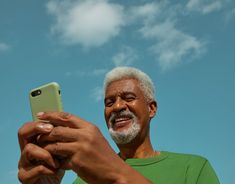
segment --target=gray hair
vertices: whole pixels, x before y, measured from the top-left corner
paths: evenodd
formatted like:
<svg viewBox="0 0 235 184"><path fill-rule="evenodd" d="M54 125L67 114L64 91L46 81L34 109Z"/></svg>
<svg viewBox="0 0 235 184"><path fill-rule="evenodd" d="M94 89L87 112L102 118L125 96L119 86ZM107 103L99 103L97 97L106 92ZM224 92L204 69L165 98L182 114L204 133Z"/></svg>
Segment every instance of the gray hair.
<svg viewBox="0 0 235 184"><path fill-rule="evenodd" d="M108 85L110 85L112 82L117 81L123 79L129 79L127 78L135 79L139 82L140 88L143 92L147 101L150 102L156 99L155 98L154 92L155 93L154 87L155 88L153 83L150 77L145 73L138 69L131 67L116 67L107 73L104 80L104 95Z"/></svg>

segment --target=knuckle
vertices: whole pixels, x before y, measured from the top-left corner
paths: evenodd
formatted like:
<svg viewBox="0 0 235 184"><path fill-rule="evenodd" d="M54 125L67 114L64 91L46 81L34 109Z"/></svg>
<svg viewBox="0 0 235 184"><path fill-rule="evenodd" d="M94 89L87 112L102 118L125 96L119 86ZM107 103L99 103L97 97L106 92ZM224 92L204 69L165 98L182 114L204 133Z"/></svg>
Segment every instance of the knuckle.
<svg viewBox="0 0 235 184"><path fill-rule="evenodd" d="M92 124L91 124L89 128L85 133L84 131L84 136L83 138L86 143L86 145L89 145L94 146L92 145L97 144L97 142L101 134L100 129L96 126Z"/></svg>
<svg viewBox="0 0 235 184"><path fill-rule="evenodd" d="M18 172L18 180L22 183L27 183L27 182L30 178L30 177L27 172L23 169L20 169Z"/></svg>
<svg viewBox="0 0 235 184"><path fill-rule="evenodd" d="M75 156L71 158L71 163L72 167L75 167L76 169L77 166L82 167L82 161L81 163L82 160L80 156L78 155Z"/></svg>
<svg viewBox="0 0 235 184"><path fill-rule="evenodd" d="M30 143L26 145L23 151L24 156L25 154L26 159L30 160L33 159L32 156L33 158L32 153L33 149L34 151L34 145Z"/></svg>
<svg viewBox="0 0 235 184"><path fill-rule="evenodd" d="M41 165L38 165L37 168L37 172L40 176L41 175L45 172L45 166Z"/></svg>
<svg viewBox="0 0 235 184"><path fill-rule="evenodd" d="M24 162L23 161L22 155L21 154L20 159L18 162L18 169L20 170L23 166Z"/></svg>
<svg viewBox="0 0 235 184"><path fill-rule="evenodd" d="M18 174L18 180L21 182L23 182L24 178L24 176L21 169L20 171L19 169Z"/></svg>
<svg viewBox="0 0 235 184"><path fill-rule="evenodd" d="M51 133L51 136L55 137L59 135L61 135L62 132L61 127L57 126L59 127L54 127L54 128Z"/></svg>
<svg viewBox="0 0 235 184"><path fill-rule="evenodd" d="M53 149L53 153L56 154L59 150L60 147L58 142L56 142L54 148Z"/></svg>
<svg viewBox="0 0 235 184"><path fill-rule="evenodd" d="M23 137L24 136L24 132L26 131L24 131L26 127L27 126L31 123L28 122L23 125L23 126L19 128L18 133L18 137Z"/></svg>
<svg viewBox="0 0 235 184"><path fill-rule="evenodd" d="M92 124L90 126L90 130L93 132L99 132L99 129L96 125Z"/></svg>
<svg viewBox="0 0 235 184"><path fill-rule="evenodd" d="M25 149L24 149L26 153L32 151L30 150L34 149L34 145L30 143L28 143L27 145L26 143Z"/></svg>
<svg viewBox="0 0 235 184"><path fill-rule="evenodd" d="M94 147L95 144L97 144L95 137L91 136L87 136L84 140L84 143L80 145L79 144L79 149L76 150L78 150L85 154L88 154L89 155Z"/></svg>
<svg viewBox="0 0 235 184"><path fill-rule="evenodd" d="M57 142L56 142L52 144L46 148L47 151L52 154L55 155L60 151L60 144ZM51 157L51 156L49 153L47 156L48 161L50 159Z"/></svg>
<svg viewBox="0 0 235 184"><path fill-rule="evenodd" d="M44 154L44 159L46 160L50 160L51 156L50 153L46 152Z"/></svg>
<svg viewBox="0 0 235 184"><path fill-rule="evenodd" d="M67 112L59 112L59 117L60 119L65 121L70 120L70 119L72 116L73 115Z"/></svg>
<svg viewBox="0 0 235 184"><path fill-rule="evenodd" d="M97 126L93 125L92 124L91 130L94 137L102 135L101 131L100 130Z"/></svg>
<svg viewBox="0 0 235 184"><path fill-rule="evenodd" d="M23 127L21 127L20 129L19 127L18 133L18 137L22 137L23 133Z"/></svg>
<svg viewBox="0 0 235 184"><path fill-rule="evenodd" d="M83 153L90 154L93 147L92 144L85 144L87 145L83 145L82 150L83 148Z"/></svg>

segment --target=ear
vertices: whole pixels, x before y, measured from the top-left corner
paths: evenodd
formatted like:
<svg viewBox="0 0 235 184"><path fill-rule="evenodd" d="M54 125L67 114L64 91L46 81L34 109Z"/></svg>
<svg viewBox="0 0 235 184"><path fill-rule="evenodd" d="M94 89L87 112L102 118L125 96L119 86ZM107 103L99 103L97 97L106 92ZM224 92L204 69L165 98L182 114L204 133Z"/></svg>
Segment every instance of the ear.
<svg viewBox="0 0 235 184"><path fill-rule="evenodd" d="M149 114L150 118L153 118L155 115L157 111L157 102L155 101L153 101L149 103Z"/></svg>

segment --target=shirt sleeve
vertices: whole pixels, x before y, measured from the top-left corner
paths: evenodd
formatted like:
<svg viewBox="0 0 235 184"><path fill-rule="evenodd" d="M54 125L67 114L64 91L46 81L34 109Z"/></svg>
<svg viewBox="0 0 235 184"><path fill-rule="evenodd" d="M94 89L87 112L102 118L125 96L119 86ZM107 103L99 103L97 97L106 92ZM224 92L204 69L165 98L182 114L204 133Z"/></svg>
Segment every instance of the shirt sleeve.
<svg viewBox="0 0 235 184"><path fill-rule="evenodd" d="M79 184L79 180L77 176L76 180L71 184Z"/></svg>
<svg viewBox="0 0 235 184"><path fill-rule="evenodd" d="M208 161L207 160L202 168L197 180L197 184L220 184L219 180L214 170Z"/></svg>

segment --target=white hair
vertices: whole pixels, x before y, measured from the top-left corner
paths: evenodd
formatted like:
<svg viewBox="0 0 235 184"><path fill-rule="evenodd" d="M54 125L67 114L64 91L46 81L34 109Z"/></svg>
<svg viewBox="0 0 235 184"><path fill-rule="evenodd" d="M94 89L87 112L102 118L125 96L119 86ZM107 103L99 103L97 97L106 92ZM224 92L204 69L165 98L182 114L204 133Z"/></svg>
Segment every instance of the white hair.
<svg viewBox="0 0 235 184"><path fill-rule="evenodd" d="M155 98L154 92L155 94L154 85L150 77L145 73L138 69L131 67L116 67L106 74L104 81L104 95L107 88L112 82L117 81L123 79L129 79L129 78L137 80L139 82L140 88L143 92L147 101L150 102L156 99Z"/></svg>

